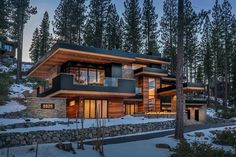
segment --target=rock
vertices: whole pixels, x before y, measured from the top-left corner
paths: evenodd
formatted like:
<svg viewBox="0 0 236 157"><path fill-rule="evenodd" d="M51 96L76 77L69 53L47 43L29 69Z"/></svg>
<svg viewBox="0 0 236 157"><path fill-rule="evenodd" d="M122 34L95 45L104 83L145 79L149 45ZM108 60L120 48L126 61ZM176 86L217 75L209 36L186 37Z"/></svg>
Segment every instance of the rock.
<svg viewBox="0 0 236 157"><path fill-rule="evenodd" d="M196 132L194 133L196 137L201 137L206 135L202 132Z"/></svg>
<svg viewBox="0 0 236 157"><path fill-rule="evenodd" d="M171 147L167 144L159 143L161 144L156 144L156 148L169 149L170 151Z"/></svg>

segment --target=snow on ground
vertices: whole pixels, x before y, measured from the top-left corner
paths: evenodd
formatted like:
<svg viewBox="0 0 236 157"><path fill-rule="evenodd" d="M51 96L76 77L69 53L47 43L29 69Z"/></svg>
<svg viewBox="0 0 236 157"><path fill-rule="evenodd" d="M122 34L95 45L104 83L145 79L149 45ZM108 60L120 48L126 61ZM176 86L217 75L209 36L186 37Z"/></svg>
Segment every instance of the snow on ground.
<svg viewBox="0 0 236 157"><path fill-rule="evenodd" d="M212 118L217 118L217 114L215 110L216 109L208 108L207 111L207 115Z"/></svg>
<svg viewBox="0 0 236 157"><path fill-rule="evenodd" d="M129 156L141 157L145 156L150 157L168 157L172 154L171 153L168 149L164 149L156 148L155 145L159 143L164 143L169 145L173 148L174 147L178 144L178 140L176 140L170 136L165 136L167 137L156 138L145 140L132 142L116 144L106 145L104 147L104 153L106 157L131 157ZM73 143L73 148L75 148L76 154L72 154L71 152L67 152L60 150L54 146L57 144L40 144L38 148L38 157L74 157L78 156L83 157L99 157L99 154L95 151L93 150L91 145L85 145L85 150L80 150L76 149L77 147L76 143ZM15 155L17 157L17 156L22 157L31 157L35 155L35 151L29 150L33 148L35 149L35 145L30 145L32 146L28 146L14 147L9 149L10 155L11 156ZM208 131L217 130L222 130L226 128L227 127L221 127L219 128L215 128L203 130L194 131L194 132L186 133L185 136L188 140L189 142L193 142L198 140L195 136L195 132L203 132L206 136L210 136L210 132ZM2 148L4 149L0 149L0 157L5 157L7 153L7 148ZM227 150L229 150L226 146L222 147ZM210 142L211 138L208 138L207 142ZM220 148L219 144L217 147ZM235 126L232 127L236 127L236 124Z"/></svg>
<svg viewBox="0 0 236 157"><path fill-rule="evenodd" d="M188 142L192 142L195 141L200 143L211 144L212 144L213 147L221 149L222 148L227 151L229 151L233 150L231 146L224 146L211 143L213 142L212 139L215 136L210 132L213 131L222 131L226 129L227 128L231 128L235 130L236 130L236 125L233 126L227 127L212 128L203 130L194 131L189 133L187 133L185 134L185 138L186 138ZM197 137L196 134L198 132L200 132L204 134L203 136Z"/></svg>
<svg viewBox="0 0 236 157"><path fill-rule="evenodd" d="M29 64L25 63L22 63L22 70L23 72L27 72L33 65L28 63ZM17 67L16 63L12 65L11 64L10 69L15 70Z"/></svg>
<svg viewBox="0 0 236 157"><path fill-rule="evenodd" d="M169 118L160 118L150 119L142 117L125 116L121 118L109 119L105 119L105 126L109 126L127 124L139 124L153 122L160 122L171 121L175 119ZM15 132L27 132L31 131L48 130L53 130L72 129L76 129L77 127L79 128L81 127L80 123L78 124L75 123L67 125L59 124L58 124L51 126L41 126L25 128L21 128L9 129L5 131L0 132L0 133ZM68 122L68 119L66 118L50 118L38 119L34 119L30 118L30 121L33 122L45 121L62 122ZM25 123L25 120L23 119L0 119L0 124L2 125L6 125L18 123ZM85 119L84 122L84 126L85 128L94 127L96 123L96 120L94 119ZM77 120L75 119L71 119L69 120L74 122ZM80 120L77 121L80 122Z"/></svg>
<svg viewBox="0 0 236 157"><path fill-rule="evenodd" d="M10 93L9 97L12 98L24 98L23 92L28 91L31 93L33 92L33 90L32 86L28 85L27 86L22 84L18 84L14 83L16 84L12 84L10 88Z"/></svg>
<svg viewBox="0 0 236 157"><path fill-rule="evenodd" d="M20 104L16 101L10 100L12 101L7 102L5 105L1 106L0 107L0 114L3 114L12 112L16 112L26 109L26 107L25 106Z"/></svg>

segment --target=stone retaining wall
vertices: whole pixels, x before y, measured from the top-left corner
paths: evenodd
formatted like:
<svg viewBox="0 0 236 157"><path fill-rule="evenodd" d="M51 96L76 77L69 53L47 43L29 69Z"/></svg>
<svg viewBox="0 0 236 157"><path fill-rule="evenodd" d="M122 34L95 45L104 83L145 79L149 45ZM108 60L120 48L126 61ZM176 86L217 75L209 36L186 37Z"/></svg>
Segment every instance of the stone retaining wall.
<svg viewBox="0 0 236 157"><path fill-rule="evenodd" d="M44 131L39 131L12 133L4 133L0 134L0 148L7 147L20 146L27 145L31 145L37 142L37 143L41 144L46 143L53 143L69 141L74 142L72 141L77 141L80 137L80 135L77 135L77 131L75 129L70 129L72 130L66 130ZM105 137L109 137L118 136L137 133L152 131L159 130L174 128L175 124L175 121L168 121L164 122L147 123L143 124L135 124L123 125L109 126L104 128ZM85 136L84 134L85 139L89 139L93 138L96 131L96 128L85 128L84 130L85 134ZM81 130L78 130L79 134Z"/></svg>

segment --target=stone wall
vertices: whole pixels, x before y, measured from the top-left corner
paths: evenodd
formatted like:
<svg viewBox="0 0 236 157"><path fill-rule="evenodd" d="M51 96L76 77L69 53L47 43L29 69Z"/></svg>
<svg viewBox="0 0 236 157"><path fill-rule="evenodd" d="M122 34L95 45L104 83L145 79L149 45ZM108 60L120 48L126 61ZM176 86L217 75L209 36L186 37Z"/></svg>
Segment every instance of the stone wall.
<svg viewBox="0 0 236 157"><path fill-rule="evenodd" d="M27 117L38 118L66 118L66 99L64 98L50 98L30 97L29 99L28 97L26 102L27 108ZM42 103L49 103L54 104L54 109L42 109L41 106Z"/></svg>
<svg viewBox="0 0 236 157"><path fill-rule="evenodd" d="M79 140L80 136L80 130L78 130L78 135L76 129L72 129L71 130L67 130L45 131L34 131L30 132L8 133L4 133L0 134L0 148L7 147L20 146L27 145L31 145L37 142L37 143L41 144L46 143L55 143L60 142L71 141L71 142ZM167 121L165 122L146 123L144 124L135 124L123 125L109 126L104 128L104 136L107 137L119 136L124 135L138 133L151 131L167 129L174 128L175 126L175 121ZM93 138L96 131L96 128L88 128L84 129L84 131L85 135L84 136L85 139L89 139Z"/></svg>

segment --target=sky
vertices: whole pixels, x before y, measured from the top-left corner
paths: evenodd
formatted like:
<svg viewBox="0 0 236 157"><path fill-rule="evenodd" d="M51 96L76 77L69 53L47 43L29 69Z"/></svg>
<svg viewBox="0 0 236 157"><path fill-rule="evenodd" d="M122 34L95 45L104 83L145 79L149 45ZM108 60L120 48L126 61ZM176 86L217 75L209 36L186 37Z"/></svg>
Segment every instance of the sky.
<svg viewBox="0 0 236 157"><path fill-rule="evenodd" d="M60 1L61 0L31 0L31 5L37 7L38 13L35 15L33 15L25 26L24 32L23 51L23 61L31 62L29 61L31 61L29 57L29 49L31 44L32 36L33 33L36 27L39 27L45 11L48 11L51 22L53 20L54 12L58 5ZM203 10L201 9L207 10L211 9L214 4L215 0L191 0L193 7L196 11L198 11ZM156 12L158 15L158 23L162 15L162 11L163 1L165 0L153 0L156 8ZM124 11L124 1L126 0L112 0L112 2L116 5L117 11L121 16ZM236 0L229 0L231 4L233 9L232 10L235 15L236 13ZM139 0L140 7L142 7L143 1L144 0ZM88 1L85 3L89 3L89 0L85 0ZM50 26L51 28L51 32L52 30L52 26ZM220 2L223 0L219 0Z"/></svg>

